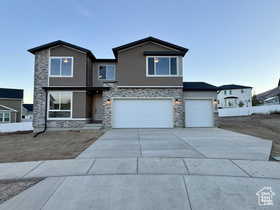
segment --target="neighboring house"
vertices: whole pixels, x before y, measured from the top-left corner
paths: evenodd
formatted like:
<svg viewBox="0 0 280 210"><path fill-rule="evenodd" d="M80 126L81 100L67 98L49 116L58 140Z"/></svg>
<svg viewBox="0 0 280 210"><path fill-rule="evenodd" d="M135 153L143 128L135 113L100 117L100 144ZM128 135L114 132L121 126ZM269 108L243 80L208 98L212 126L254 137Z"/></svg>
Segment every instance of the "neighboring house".
<svg viewBox="0 0 280 210"><path fill-rule="evenodd" d="M23 104L22 113L22 119L24 119L28 120L33 119L33 104Z"/></svg>
<svg viewBox="0 0 280 210"><path fill-rule="evenodd" d="M12 89L4 88L0 88L0 123L9 123L20 122L21 120L22 107L23 99L23 90L19 89Z"/></svg>
<svg viewBox="0 0 280 210"><path fill-rule="evenodd" d="M247 107L251 107L252 105L252 87L239 85L229 84L231 85L225 85L218 87L218 108L228 108Z"/></svg>
<svg viewBox="0 0 280 210"><path fill-rule="evenodd" d="M81 128L86 126L90 123L102 123L105 128L152 128L193 127L199 126L203 127L214 126L213 115L213 106L216 90L200 89L196 87L190 89L183 87L183 58L189 49L151 37L150 37L113 48L115 59L97 59L90 50L59 40L29 50L35 57L35 70L33 124L35 133L45 128ZM211 118L206 120L187 121L191 118L197 118L193 113L197 114L199 119L203 118L202 114L205 113L204 118ZM207 95L212 91L214 95Z"/></svg>
<svg viewBox="0 0 280 210"><path fill-rule="evenodd" d="M261 103L268 104L280 104L280 80L279 78L278 86L275 88L259 94L257 96L257 101L258 99Z"/></svg>

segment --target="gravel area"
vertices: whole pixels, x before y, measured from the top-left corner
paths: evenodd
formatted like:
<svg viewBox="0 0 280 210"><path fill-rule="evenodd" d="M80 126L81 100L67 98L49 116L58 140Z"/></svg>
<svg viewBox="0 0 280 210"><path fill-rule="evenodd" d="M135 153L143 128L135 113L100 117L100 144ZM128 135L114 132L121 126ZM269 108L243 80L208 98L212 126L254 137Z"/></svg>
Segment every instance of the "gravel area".
<svg viewBox="0 0 280 210"><path fill-rule="evenodd" d="M0 134L0 163L11 162L35 161L42 160L72 159L76 157L83 151L98 139L104 132L100 130L94 130L89 132L69 131L53 131L47 132L34 138L33 133L25 134Z"/></svg>
<svg viewBox="0 0 280 210"><path fill-rule="evenodd" d="M241 117L228 117L218 118L218 127L224 129L231 130L237 132L246 134L266 139L272 140L273 142L272 152L272 156L280 156L280 114L278 114L262 115L258 114L258 115L245 116Z"/></svg>
<svg viewBox="0 0 280 210"><path fill-rule="evenodd" d="M41 181L43 179L30 179L28 180L14 180L4 181L0 181L0 204L9 199L15 196L21 192L34 185Z"/></svg>

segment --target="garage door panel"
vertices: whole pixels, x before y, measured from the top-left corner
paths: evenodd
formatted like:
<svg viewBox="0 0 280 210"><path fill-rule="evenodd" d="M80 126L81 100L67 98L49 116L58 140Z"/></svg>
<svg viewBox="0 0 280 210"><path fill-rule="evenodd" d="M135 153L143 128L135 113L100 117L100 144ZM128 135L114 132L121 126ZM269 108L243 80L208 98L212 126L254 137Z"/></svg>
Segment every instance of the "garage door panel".
<svg viewBox="0 0 280 210"><path fill-rule="evenodd" d="M113 103L112 124L114 128L167 128L172 127L173 123L172 100L160 100L124 99L114 99Z"/></svg>
<svg viewBox="0 0 280 210"><path fill-rule="evenodd" d="M189 100L185 100L185 121L186 127L213 127L214 125L213 113L212 100L196 99L187 99Z"/></svg>

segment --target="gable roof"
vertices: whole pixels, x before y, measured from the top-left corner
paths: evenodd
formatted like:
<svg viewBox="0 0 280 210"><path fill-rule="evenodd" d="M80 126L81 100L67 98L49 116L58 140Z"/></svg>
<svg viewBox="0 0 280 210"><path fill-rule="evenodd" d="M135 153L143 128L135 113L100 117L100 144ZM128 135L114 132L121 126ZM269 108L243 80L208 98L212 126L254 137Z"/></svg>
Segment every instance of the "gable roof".
<svg viewBox="0 0 280 210"><path fill-rule="evenodd" d="M216 91L218 90L216 86L203 82L183 82L183 91Z"/></svg>
<svg viewBox="0 0 280 210"><path fill-rule="evenodd" d="M21 89L12 89L4 88L0 88L0 98L4 98L19 99L23 99L23 90Z"/></svg>
<svg viewBox="0 0 280 210"><path fill-rule="evenodd" d="M219 86L218 89L221 90L236 89L246 89L251 88L252 90L252 87L248 86L237 85L233 84L231 84L227 85Z"/></svg>
<svg viewBox="0 0 280 210"><path fill-rule="evenodd" d="M0 104L0 110L10 111L17 112L17 110L11 108Z"/></svg>
<svg viewBox="0 0 280 210"><path fill-rule="evenodd" d="M33 109L33 104L23 104L23 107L29 111L31 111L32 113Z"/></svg>
<svg viewBox="0 0 280 210"><path fill-rule="evenodd" d="M57 40L57 41L52 42L29 49L28 51L33 54L37 52L38 51L39 51L53 47L57 46L62 45L78 50L83 52L90 56L91 58L96 59L95 57L90 50L81 47L67 42L61 40Z"/></svg>
<svg viewBox="0 0 280 210"><path fill-rule="evenodd" d="M127 43L129 44L122 45L118 47L116 47L112 49L114 54L117 59L118 55L118 52L121 50L129 48L146 42L152 42L160 44L177 50L181 52L183 56L187 53L188 49L171 43L155 38L151 36L143 39L138 40L133 42Z"/></svg>

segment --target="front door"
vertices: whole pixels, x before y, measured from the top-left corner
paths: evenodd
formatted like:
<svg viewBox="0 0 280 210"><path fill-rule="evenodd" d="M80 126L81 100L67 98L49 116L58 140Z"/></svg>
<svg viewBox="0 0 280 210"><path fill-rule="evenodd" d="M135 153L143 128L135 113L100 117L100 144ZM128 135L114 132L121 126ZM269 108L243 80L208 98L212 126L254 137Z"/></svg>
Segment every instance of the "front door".
<svg viewBox="0 0 280 210"><path fill-rule="evenodd" d="M103 119L103 102L102 95L94 95L93 98L93 103L92 101L93 106L92 109L93 107L92 117L94 121L102 121Z"/></svg>

